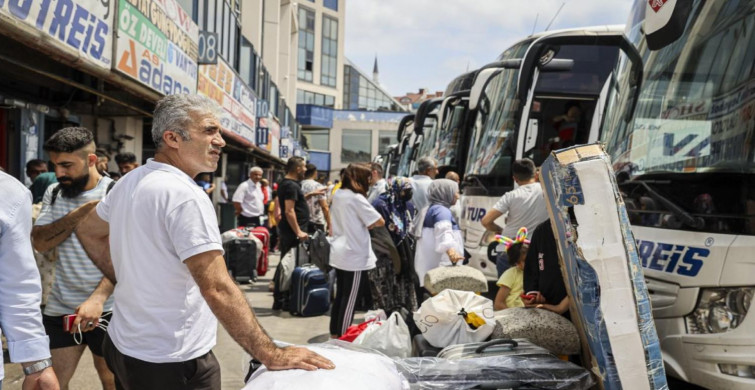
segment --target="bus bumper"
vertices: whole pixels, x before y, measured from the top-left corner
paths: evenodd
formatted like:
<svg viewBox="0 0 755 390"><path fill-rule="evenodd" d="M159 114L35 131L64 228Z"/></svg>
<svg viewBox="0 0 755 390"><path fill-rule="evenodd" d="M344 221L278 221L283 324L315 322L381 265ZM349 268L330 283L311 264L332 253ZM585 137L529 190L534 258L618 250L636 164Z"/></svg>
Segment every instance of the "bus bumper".
<svg viewBox="0 0 755 390"><path fill-rule="evenodd" d="M656 325L659 335L667 375L675 377L696 385L711 389L745 390L755 388L755 338L738 336L724 333L718 334L692 335L684 335L678 328L675 334L665 333L673 328L683 327L683 321L680 317L676 319L656 319Z"/></svg>

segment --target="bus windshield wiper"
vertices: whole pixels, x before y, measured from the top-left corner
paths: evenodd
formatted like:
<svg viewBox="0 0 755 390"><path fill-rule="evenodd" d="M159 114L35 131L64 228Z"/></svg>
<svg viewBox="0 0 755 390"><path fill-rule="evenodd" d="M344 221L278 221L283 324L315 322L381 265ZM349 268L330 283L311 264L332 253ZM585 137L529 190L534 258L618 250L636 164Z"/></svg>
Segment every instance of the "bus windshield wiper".
<svg viewBox="0 0 755 390"><path fill-rule="evenodd" d="M664 206L668 210L672 212L675 216L679 218L681 222L695 229L701 229L705 227L705 222L703 218L694 216L689 213L669 199L660 194L649 186L646 182L639 180L634 180L617 184L621 187L623 186L636 184L642 186L650 197Z"/></svg>

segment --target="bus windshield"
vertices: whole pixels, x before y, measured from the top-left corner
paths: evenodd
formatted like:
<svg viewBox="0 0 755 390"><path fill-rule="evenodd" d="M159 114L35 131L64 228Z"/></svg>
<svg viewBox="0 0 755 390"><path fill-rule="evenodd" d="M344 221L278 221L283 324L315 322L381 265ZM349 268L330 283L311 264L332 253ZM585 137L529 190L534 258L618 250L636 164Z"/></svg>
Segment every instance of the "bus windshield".
<svg viewBox="0 0 755 390"><path fill-rule="evenodd" d="M439 131L435 115L425 117L422 139L417 149L417 159L426 156L437 156L437 135Z"/></svg>
<svg viewBox="0 0 755 390"><path fill-rule="evenodd" d="M628 208L636 207L636 223L641 225L726 233L731 232L755 234L755 187L749 175L755 172L755 11L751 2L728 1L724 2L694 2L684 33L679 39L657 51L649 51L641 28L644 15L632 18L627 28L627 34L644 58L644 78L634 112L629 114L631 94L624 88L629 70L625 61L620 61L617 68L617 86L608 97L611 110L607 113L602 135L620 181L631 179L644 181L643 189L625 188ZM663 197L691 215L703 220L697 227L683 226L676 216L663 215L671 210L657 196ZM645 5L636 7L636 12L641 12ZM645 190L650 187L655 196Z"/></svg>
<svg viewBox="0 0 755 390"><path fill-rule="evenodd" d="M513 138L518 122L517 114L519 106L519 101L516 96L517 79L519 74L519 69L502 69L499 73L492 77L481 96L478 104L478 111L473 130L465 175L489 175L495 171L505 172L504 165L510 165L514 154Z"/></svg>
<svg viewBox="0 0 755 390"><path fill-rule="evenodd" d="M448 103L449 107L447 108L448 114L444 117L444 121L437 136L438 149L438 153L437 157L439 166L456 166L458 149L462 134L462 128L467 111L468 103L467 99L458 98Z"/></svg>

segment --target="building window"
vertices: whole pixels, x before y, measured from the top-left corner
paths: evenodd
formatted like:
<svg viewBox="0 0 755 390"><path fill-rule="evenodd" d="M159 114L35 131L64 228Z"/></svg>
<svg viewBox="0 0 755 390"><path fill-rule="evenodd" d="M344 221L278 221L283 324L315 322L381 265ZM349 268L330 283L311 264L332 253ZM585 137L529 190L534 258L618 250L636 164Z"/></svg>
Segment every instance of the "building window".
<svg viewBox="0 0 755 390"><path fill-rule="evenodd" d="M378 154L382 154L386 153L388 148L391 144L395 143L397 134L396 131L384 130L379 130L378 147Z"/></svg>
<svg viewBox="0 0 755 390"><path fill-rule="evenodd" d="M177 0L177 2L186 13L191 17L193 21L197 22L197 0Z"/></svg>
<svg viewBox="0 0 755 390"><path fill-rule="evenodd" d="M297 88L297 104L310 104L324 106L333 108L335 105L335 96L321 94L303 90Z"/></svg>
<svg viewBox="0 0 755 390"><path fill-rule="evenodd" d="M367 162L371 161L371 148L372 132L363 130L343 130L342 137L341 161L344 163L359 162Z"/></svg>
<svg viewBox="0 0 755 390"><path fill-rule="evenodd" d="M327 16L323 16L322 27L322 40L321 73L321 85L336 87L337 69L338 37L338 20Z"/></svg>
<svg viewBox="0 0 755 390"><path fill-rule="evenodd" d="M313 78L314 50L315 12L304 7L299 7L299 29L298 60L298 69L297 76L300 80L312 82Z"/></svg>
<svg viewBox="0 0 755 390"><path fill-rule="evenodd" d="M257 79L257 61L258 57L253 46L245 37L241 36L241 41L239 53L239 67L238 71L241 77L249 87L256 91L257 87L256 83Z"/></svg>
<svg viewBox="0 0 755 390"><path fill-rule="evenodd" d="M307 142L308 148L313 150L330 151L329 140L329 130L308 130L306 131L302 131L303 136L306 138Z"/></svg>
<svg viewBox="0 0 755 390"><path fill-rule="evenodd" d="M324 0L323 3L324 7L328 8L335 11L338 11L338 0Z"/></svg>
<svg viewBox="0 0 755 390"><path fill-rule="evenodd" d="M206 9L204 24L203 26L199 26L206 31L214 32L216 31L215 24L217 8L216 5L216 0L207 0L204 8Z"/></svg>

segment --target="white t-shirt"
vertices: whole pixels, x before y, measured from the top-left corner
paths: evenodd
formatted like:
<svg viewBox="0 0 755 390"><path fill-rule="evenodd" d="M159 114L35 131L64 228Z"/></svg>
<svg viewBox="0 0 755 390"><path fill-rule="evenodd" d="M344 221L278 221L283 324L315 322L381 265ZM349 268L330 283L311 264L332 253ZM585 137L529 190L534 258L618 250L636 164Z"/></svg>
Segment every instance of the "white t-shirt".
<svg viewBox="0 0 755 390"><path fill-rule="evenodd" d="M188 175L171 165L156 162L150 158L147 164L124 175L104 200L98 204L96 210L99 217L108 222L110 227L110 251L117 281L114 292L115 304L108 332L114 344L122 354L153 363L182 362L198 357L210 351L216 343L217 321L203 297L188 268L183 262L194 255L210 251L222 251L221 238L213 205L202 189Z"/></svg>
<svg viewBox="0 0 755 390"><path fill-rule="evenodd" d="M263 202L264 196L259 183L254 183L250 178L240 184L234 193L231 201L240 203L242 210L241 215L247 217L256 217L264 214L264 206Z"/></svg>
<svg viewBox="0 0 755 390"><path fill-rule="evenodd" d="M516 235L517 231L522 227L526 227L530 235L539 224L549 218L542 190L540 183L531 183L517 188L504 194L497 202L493 208L505 215L508 213L502 235L513 239Z"/></svg>
<svg viewBox="0 0 755 390"><path fill-rule="evenodd" d="M386 180L381 178L374 184L369 189L367 198L369 203L371 204L382 194L386 192Z"/></svg>
<svg viewBox="0 0 755 390"><path fill-rule="evenodd" d="M382 217L368 202L364 196L355 193L348 189L342 188L334 194L331 209L331 221L333 225L333 237L330 250L330 265L335 268L347 271L360 271L375 268L376 258L371 247L371 241L368 227L378 221Z"/></svg>
<svg viewBox="0 0 755 390"><path fill-rule="evenodd" d="M424 175L414 175L411 179L411 183L413 191L412 201L416 210L419 212L426 206L429 206L429 203L427 191L432 181L431 177Z"/></svg>

